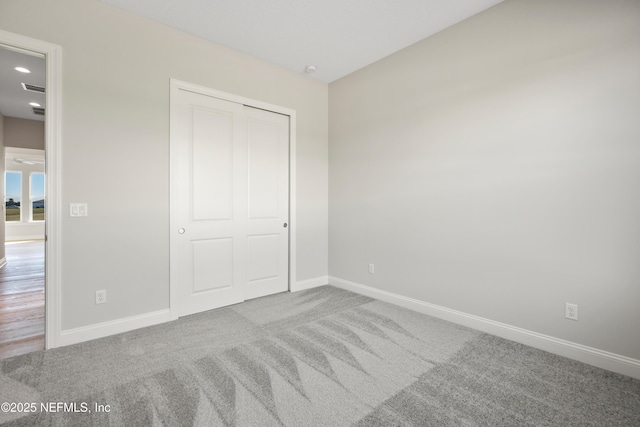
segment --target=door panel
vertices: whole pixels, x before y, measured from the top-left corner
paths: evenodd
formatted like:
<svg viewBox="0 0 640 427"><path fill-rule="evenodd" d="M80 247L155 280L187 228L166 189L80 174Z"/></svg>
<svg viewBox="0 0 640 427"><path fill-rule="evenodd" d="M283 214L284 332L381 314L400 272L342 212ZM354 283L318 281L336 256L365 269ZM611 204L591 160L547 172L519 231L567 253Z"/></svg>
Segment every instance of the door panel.
<svg viewBox="0 0 640 427"><path fill-rule="evenodd" d="M210 109L204 109L198 106L192 106L192 145L190 156L191 167L192 205L193 220L200 220L231 219L233 208L232 204L233 165L233 114L229 112Z"/></svg>
<svg viewBox="0 0 640 427"><path fill-rule="evenodd" d="M245 298L248 299L288 290L288 228L283 225L288 222L289 162L288 154L289 146L289 117L279 114L249 107L244 107L247 117L248 175L249 185L248 202L247 247L248 245L247 270L248 284Z"/></svg>
<svg viewBox="0 0 640 427"><path fill-rule="evenodd" d="M229 238L223 238L190 242L192 243L193 270L193 294L203 291L216 290L226 288L231 288L233 283L233 239Z"/></svg>
<svg viewBox="0 0 640 427"><path fill-rule="evenodd" d="M259 280L272 279L277 277L279 273L278 268L279 234L273 234L271 235L249 236L247 248L248 252L248 271L247 278L249 283Z"/></svg>
<svg viewBox="0 0 640 427"><path fill-rule="evenodd" d="M178 148L177 152L179 165L177 181L178 187L178 218L179 230L172 230L173 234L183 232L175 236L177 258L171 265L178 270L176 287L176 308L178 317L244 301L245 267L237 262L243 259L246 248L243 213L247 210L246 197L241 197L247 186L246 171L246 144L242 135L247 131L242 117L243 106L235 103L186 91L180 91L174 113L178 116L172 123L177 127L176 132Z"/></svg>
<svg viewBox="0 0 640 427"><path fill-rule="evenodd" d="M172 101L172 155L178 159L171 175L175 186L172 212L176 212L176 229L172 231L172 289L172 306L178 317L244 301L243 300L288 290L288 229L284 224L288 222L289 196L289 117L240 104L185 90L178 90Z"/></svg>
<svg viewBox="0 0 640 427"><path fill-rule="evenodd" d="M248 120L248 163L249 179L249 219L264 218L276 218L279 214L279 185L280 174L278 173L280 168L279 157L280 128L277 123L271 123L251 116Z"/></svg>

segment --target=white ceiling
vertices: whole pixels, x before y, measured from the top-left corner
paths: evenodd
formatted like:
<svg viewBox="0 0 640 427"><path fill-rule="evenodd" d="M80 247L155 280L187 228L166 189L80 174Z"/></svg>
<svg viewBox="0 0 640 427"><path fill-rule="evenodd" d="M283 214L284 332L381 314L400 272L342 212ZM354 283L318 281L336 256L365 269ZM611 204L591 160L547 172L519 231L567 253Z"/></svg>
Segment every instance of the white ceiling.
<svg viewBox="0 0 640 427"><path fill-rule="evenodd" d="M101 0L101 1L197 36L302 74L308 64L318 67L313 77L325 82L331 82L361 68L501 2L503 0L134 0Z"/></svg>
<svg viewBox="0 0 640 427"><path fill-rule="evenodd" d="M25 83L45 87L45 62L44 57L29 55L0 46L0 113L6 117L14 117L42 121L44 120L44 116L34 114L32 108L28 103L35 102L40 104L42 108L45 108L45 95L41 93L37 93L25 91L20 83ZM30 70L31 74L26 74L18 72L14 68L20 66L24 67Z"/></svg>
<svg viewBox="0 0 640 427"><path fill-rule="evenodd" d="M134 0L100 0L109 4L291 70L302 74L309 64L318 68L311 76L325 82L331 82L461 21L498 3L503 0ZM45 87L45 62L43 58L9 50L0 46L0 112L5 116L44 121L42 116L35 115L28 103L37 102L45 108L45 95L22 90L21 82ZM22 74L13 69L17 66L24 66L32 70L32 74Z"/></svg>

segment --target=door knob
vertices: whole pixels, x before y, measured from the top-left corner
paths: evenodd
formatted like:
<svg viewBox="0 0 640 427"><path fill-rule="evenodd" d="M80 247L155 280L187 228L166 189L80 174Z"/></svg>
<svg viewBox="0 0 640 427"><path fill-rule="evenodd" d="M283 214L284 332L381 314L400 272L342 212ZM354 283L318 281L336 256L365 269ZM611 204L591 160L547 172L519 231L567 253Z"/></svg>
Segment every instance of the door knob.
<svg viewBox="0 0 640 427"><path fill-rule="evenodd" d="M179 234L183 234L185 233L185 229L184 228L180 228L178 231Z"/></svg>
<svg viewBox="0 0 640 427"><path fill-rule="evenodd" d="M284 229L285 228L289 225L285 222L284 224L283 224Z"/></svg>

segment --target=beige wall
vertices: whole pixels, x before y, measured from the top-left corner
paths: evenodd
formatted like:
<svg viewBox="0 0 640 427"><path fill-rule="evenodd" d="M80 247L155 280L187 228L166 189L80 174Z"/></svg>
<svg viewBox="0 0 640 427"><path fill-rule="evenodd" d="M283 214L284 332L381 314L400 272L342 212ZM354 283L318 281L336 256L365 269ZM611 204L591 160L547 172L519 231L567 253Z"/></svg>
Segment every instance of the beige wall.
<svg viewBox="0 0 640 427"><path fill-rule="evenodd" d="M45 150L44 122L40 121L17 118L10 117L6 117L4 132L5 146L12 147Z"/></svg>
<svg viewBox="0 0 640 427"><path fill-rule="evenodd" d="M510 0L329 85L330 161L329 268L331 276L640 360L640 309L640 78L640 2L620 0ZM579 304L579 321L564 319L564 302ZM375 263L376 275L367 274L367 263Z"/></svg>
<svg viewBox="0 0 640 427"><path fill-rule="evenodd" d="M86 218L62 217L62 325L65 330L152 312L169 307L169 80L174 78L297 110L297 272L299 281L327 276L327 188L328 88L325 84L127 13L94 0L63 0L52 2L32 0L3 0L0 4L0 28L62 46L62 212L70 202L87 202L89 214ZM99 306L94 305L95 290L107 289L109 303Z"/></svg>

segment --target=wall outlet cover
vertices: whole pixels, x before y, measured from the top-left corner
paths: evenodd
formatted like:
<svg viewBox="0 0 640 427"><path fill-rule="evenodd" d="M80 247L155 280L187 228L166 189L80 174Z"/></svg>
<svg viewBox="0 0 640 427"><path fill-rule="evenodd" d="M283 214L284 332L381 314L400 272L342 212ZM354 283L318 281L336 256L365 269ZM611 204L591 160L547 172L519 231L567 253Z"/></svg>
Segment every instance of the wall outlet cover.
<svg viewBox="0 0 640 427"><path fill-rule="evenodd" d="M577 321L578 319L578 308L577 304L567 303L565 303L565 318Z"/></svg>
<svg viewBox="0 0 640 427"><path fill-rule="evenodd" d="M98 290L100 291L96 291L95 298L95 304L102 304L106 303L106 290Z"/></svg>

